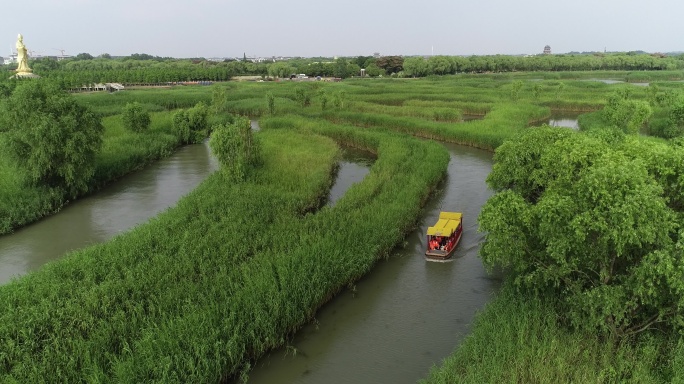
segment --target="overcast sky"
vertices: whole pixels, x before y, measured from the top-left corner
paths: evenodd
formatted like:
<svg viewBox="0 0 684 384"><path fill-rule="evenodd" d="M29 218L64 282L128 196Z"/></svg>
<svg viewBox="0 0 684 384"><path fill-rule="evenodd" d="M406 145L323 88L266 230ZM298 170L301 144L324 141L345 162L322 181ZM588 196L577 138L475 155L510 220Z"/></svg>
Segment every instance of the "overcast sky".
<svg viewBox="0 0 684 384"><path fill-rule="evenodd" d="M366 56L378 52L382 55L437 55L540 54L546 44L550 45L554 54L576 51L632 51L663 52L684 51L684 0L469 0L350 0L344 1L300 0L9 0L1 6L0 36L0 56L8 56L21 32L28 50L41 55L59 55L61 50L70 55L86 52L95 56L105 53L117 56L144 53L159 56L184 57L242 57L244 52L249 56Z"/></svg>

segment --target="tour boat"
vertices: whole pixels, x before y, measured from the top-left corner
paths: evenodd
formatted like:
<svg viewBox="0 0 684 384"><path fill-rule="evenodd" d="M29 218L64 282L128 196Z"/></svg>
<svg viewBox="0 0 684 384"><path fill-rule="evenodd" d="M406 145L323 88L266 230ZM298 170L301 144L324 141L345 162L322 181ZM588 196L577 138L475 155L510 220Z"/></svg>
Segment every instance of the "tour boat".
<svg viewBox="0 0 684 384"><path fill-rule="evenodd" d="M440 212L439 219L435 225L427 228L427 239L428 243L425 255L427 259L444 260L450 258L454 250L460 241L463 229L462 218L462 213L458 212Z"/></svg>

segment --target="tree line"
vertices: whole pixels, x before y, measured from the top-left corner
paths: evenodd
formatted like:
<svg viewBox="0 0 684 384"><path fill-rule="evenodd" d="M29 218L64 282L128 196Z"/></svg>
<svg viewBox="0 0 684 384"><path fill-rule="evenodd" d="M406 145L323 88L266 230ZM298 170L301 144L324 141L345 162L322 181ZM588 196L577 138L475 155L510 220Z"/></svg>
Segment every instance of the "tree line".
<svg viewBox="0 0 684 384"><path fill-rule="evenodd" d="M363 75L374 77L379 76L418 77L464 73L481 73L531 71L578 71L611 70L645 71L656 70L684 70L684 55L674 56L655 55L643 53L609 53L521 56L500 55L480 56L406 56L365 56L338 58L296 58L284 61L269 61L256 63L246 60L226 60L219 62L207 60L203 58L179 59L157 57L146 54L136 54L122 58L113 58L107 54L96 58L91 55L84 53L68 59L42 58L30 61L31 68L40 76L54 79L64 88L73 88L95 83L116 82L126 84L151 84L194 81L227 81L236 76L245 75L269 78L288 78L294 74L304 74L311 77L327 77L346 78ZM17 65L1 65L1 69L12 71Z"/></svg>

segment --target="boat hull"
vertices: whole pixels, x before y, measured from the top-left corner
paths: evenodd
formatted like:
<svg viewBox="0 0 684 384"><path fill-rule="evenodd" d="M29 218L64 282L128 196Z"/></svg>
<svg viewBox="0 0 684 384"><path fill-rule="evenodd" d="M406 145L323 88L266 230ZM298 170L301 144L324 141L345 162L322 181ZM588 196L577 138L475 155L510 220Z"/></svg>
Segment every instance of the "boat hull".
<svg viewBox="0 0 684 384"><path fill-rule="evenodd" d="M425 252L425 256L427 259L440 260L446 260L450 258L454 252L460 241L462 234L462 229L457 235L456 239L453 245L450 250L428 250Z"/></svg>

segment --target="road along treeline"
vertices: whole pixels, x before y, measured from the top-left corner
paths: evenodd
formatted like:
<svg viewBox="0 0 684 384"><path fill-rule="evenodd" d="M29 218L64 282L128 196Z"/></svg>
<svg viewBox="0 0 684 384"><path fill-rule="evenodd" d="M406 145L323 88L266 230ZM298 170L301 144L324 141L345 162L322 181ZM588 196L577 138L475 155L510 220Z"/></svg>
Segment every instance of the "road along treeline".
<svg viewBox="0 0 684 384"><path fill-rule="evenodd" d="M252 171L244 182L236 183L223 172L216 172L174 208L110 242L81 250L0 288L0 341L0 380L6 382L216 382L249 369L250 362L269 349L283 344L289 334L314 316L316 309L340 290L369 271L378 258L385 256L415 224L423 202L445 173L449 157L440 145L386 133L360 131L356 128L303 119L295 116L263 121L263 131L257 134L263 153L263 165ZM351 188L335 207L325 207L313 213L326 199L339 150L332 140L320 135L325 135L345 144L373 150L379 156L365 180Z"/></svg>

